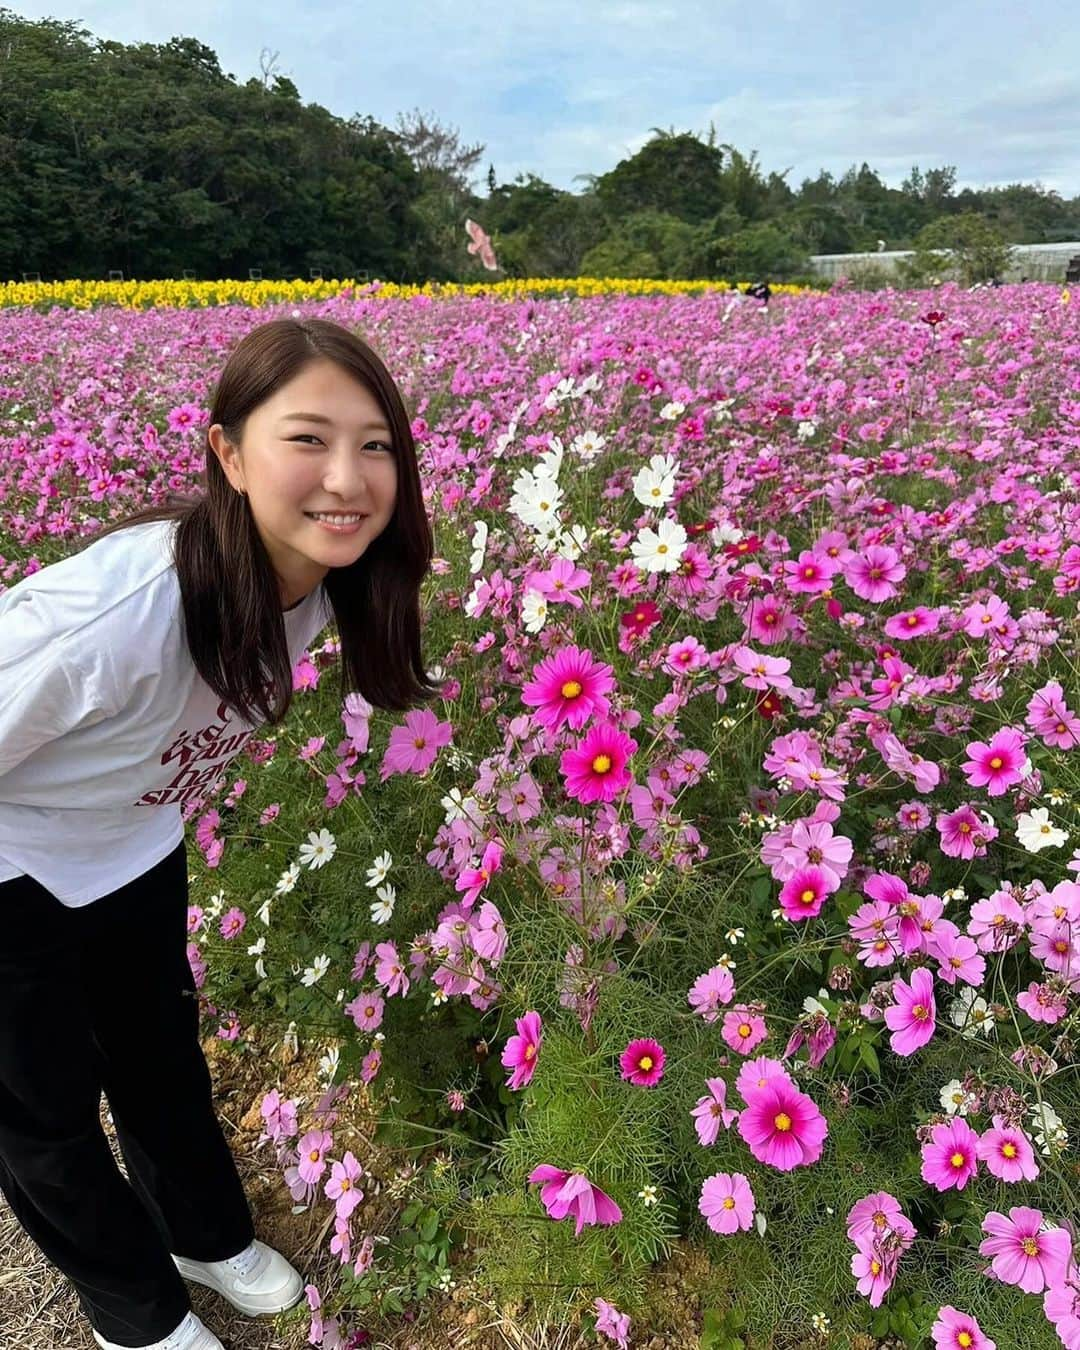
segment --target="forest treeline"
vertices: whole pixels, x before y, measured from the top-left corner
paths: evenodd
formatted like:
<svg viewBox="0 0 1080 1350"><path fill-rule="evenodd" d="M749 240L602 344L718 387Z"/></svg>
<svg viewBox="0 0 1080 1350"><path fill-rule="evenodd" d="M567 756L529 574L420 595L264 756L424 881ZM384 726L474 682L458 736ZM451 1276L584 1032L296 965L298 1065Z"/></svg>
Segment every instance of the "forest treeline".
<svg viewBox="0 0 1080 1350"><path fill-rule="evenodd" d="M825 171L797 186L718 137L656 128L643 148L601 175L581 175L582 191L561 190L531 172L500 184L491 165L483 174L484 146L462 144L457 133L418 111L400 116L392 129L359 112L346 120L303 98L293 82L264 63L261 77L240 81L223 71L213 50L190 36L155 44L100 40L72 20L28 20L0 7L0 279L38 272L42 279L103 278L116 268L127 278L246 276L255 267L266 277L369 276L402 282L489 278L466 248L465 218L479 221L494 243L502 274L514 276L764 277L783 279L805 274L810 253L919 247L920 239L947 246L953 223L977 221L1003 243L1050 242L1080 238L1080 202L1030 184L957 191L955 166L913 170L899 188L888 187L866 162L837 178Z"/></svg>

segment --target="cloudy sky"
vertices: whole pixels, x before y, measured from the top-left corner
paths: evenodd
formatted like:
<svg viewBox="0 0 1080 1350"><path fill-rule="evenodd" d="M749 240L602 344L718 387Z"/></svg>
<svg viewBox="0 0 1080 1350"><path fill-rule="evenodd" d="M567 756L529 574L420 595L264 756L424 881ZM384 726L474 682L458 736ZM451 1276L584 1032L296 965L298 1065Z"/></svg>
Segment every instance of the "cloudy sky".
<svg viewBox="0 0 1080 1350"><path fill-rule="evenodd" d="M233 0L188 0L181 5L154 0L61 0L40 4L7 1L21 16L75 19L95 35L127 42L194 36L217 52L223 69L241 81L260 75L260 53L277 53L276 69L294 80L305 102L317 102L344 118L360 112L393 127L397 114L417 107L458 131L463 143L485 145L476 187L492 162L500 183L528 170L565 189L580 191L575 175L603 173L649 140L652 126L704 134L713 123L719 140L757 153L764 170L784 171L792 187L824 168L838 175L853 163L867 162L896 187L913 166L956 165L960 187L1035 181L1070 198L1080 193L1080 3L1064 0L912 0L887 7L876 0L460 0Z"/></svg>

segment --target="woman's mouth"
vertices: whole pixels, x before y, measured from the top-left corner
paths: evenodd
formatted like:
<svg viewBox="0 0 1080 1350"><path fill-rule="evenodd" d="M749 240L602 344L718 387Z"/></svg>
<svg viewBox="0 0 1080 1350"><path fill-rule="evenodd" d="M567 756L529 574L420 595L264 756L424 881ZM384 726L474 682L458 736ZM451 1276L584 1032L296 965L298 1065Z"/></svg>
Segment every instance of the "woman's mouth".
<svg viewBox="0 0 1080 1350"><path fill-rule="evenodd" d="M304 512L305 515L330 532L341 535L353 534L358 531L364 521L368 518L366 514L360 513L330 512Z"/></svg>

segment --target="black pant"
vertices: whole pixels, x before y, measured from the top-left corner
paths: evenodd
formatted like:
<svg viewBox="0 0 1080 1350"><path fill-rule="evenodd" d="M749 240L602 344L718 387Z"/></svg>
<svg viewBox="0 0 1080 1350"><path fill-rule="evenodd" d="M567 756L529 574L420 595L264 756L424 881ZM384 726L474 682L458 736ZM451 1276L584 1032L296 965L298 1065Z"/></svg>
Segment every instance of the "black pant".
<svg viewBox="0 0 1080 1350"><path fill-rule="evenodd" d="M251 1216L234 1161L214 1112L210 1074L198 1040L198 1003L186 953L187 876L184 844L134 882L82 908L68 908L28 876L0 883L0 1186L19 1222L49 1260L70 1279L92 1324L104 1338L124 1346L142 1346L169 1335L190 1308L188 1293L169 1253L203 1261L221 1260L242 1250L255 1236ZM108 1099L130 1182L119 1171L100 1123L101 1090ZM0 1344L11 1343L1 1323Z"/></svg>

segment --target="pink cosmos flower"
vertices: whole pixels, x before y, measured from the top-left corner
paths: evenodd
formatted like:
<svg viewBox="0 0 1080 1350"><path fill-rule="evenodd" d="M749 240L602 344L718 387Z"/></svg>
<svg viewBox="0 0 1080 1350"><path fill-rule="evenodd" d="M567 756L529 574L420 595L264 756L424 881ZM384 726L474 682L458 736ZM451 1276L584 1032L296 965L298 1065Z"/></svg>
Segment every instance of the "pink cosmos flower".
<svg viewBox="0 0 1080 1350"><path fill-rule="evenodd" d="M877 604L890 599L898 593L898 583L905 577L907 568L900 561L898 553L889 546L873 545L856 555L843 568L844 578L856 595L871 603Z"/></svg>
<svg viewBox="0 0 1080 1350"><path fill-rule="evenodd" d="M702 669L708 665L709 655L708 651L698 639L692 635L672 643L667 650L663 663L663 669L668 673L674 675L689 673Z"/></svg>
<svg viewBox="0 0 1080 1350"><path fill-rule="evenodd" d="M607 716L611 707L607 695L616 687L612 667L608 664L594 660L590 651L567 645L537 664L533 671L533 678L522 690L522 702L536 709L533 716L536 721L553 732L564 724L579 731L593 715Z"/></svg>
<svg viewBox="0 0 1080 1350"><path fill-rule="evenodd" d="M992 1257L991 1269L998 1278L1029 1293L1037 1293L1064 1283L1071 1255L1071 1237L1063 1228L1045 1228L1042 1211L1024 1206L1010 1207L1008 1218L996 1210L987 1214L981 1226L987 1237L979 1246L980 1255Z"/></svg>
<svg viewBox="0 0 1080 1350"><path fill-rule="evenodd" d="M773 875L786 881L797 868L816 867L825 874L830 892L838 889L847 873L853 851L852 841L848 837L834 835L831 822L802 819L792 825L787 843L782 847L780 854L783 875L779 874L774 866Z"/></svg>
<svg viewBox="0 0 1080 1350"><path fill-rule="evenodd" d="M932 954L939 963L938 976L949 985L954 985L957 979L976 987L981 985L985 977L986 967L985 958L981 955L974 939L963 934L946 932L940 933L932 946Z"/></svg>
<svg viewBox="0 0 1080 1350"><path fill-rule="evenodd" d="M375 949L376 959L374 975L376 982L386 990L387 996L401 995L403 998L410 986L410 981L403 963L397 951L395 944L388 942L378 944Z"/></svg>
<svg viewBox="0 0 1080 1350"><path fill-rule="evenodd" d="M762 1055L748 1060L740 1067L736 1080L735 1087L745 1101L749 1101L752 1094L764 1088L771 1080L778 1079L794 1087L792 1079L781 1061L766 1055Z"/></svg>
<svg viewBox="0 0 1080 1350"><path fill-rule="evenodd" d="M480 864L477 868L463 868L455 883L455 889L462 893L461 906L467 909L473 905L494 874L500 870L503 853L502 845L495 840L487 842Z"/></svg>
<svg viewBox="0 0 1080 1350"><path fill-rule="evenodd" d="M707 1022L715 1022L719 1014L719 1005L730 1003L735 991L734 978L726 967L716 965L697 978L688 993L688 1001L695 1012Z"/></svg>
<svg viewBox="0 0 1080 1350"><path fill-rule="evenodd" d="M793 921L804 921L819 915L830 892L837 888L831 884L835 873L826 871L818 866L806 866L796 870L782 886L779 897L780 907L786 917Z"/></svg>
<svg viewBox="0 0 1080 1350"><path fill-rule="evenodd" d="M811 1164L820 1158L828 1131L827 1123L811 1098L797 1089L789 1080L771 1079L763 1088L750 1094L747 1107L740 1113L737 1129L757 1160L782 1171Z"/></svg>
<svg viewBox="0 0 1080 1350"><path fill-rule="evenodd" d="M733 665L745 675L741 682L745 688L760 690L773 689L780 692L790 691L794 684L787 673L791 664L789 659L757 653L747 647L738 647L732 655Z"/></svg>
<svg viewBox="0 0 1080 1350"><path fill-rule="evenodd" d="M879 1307L894 1280L900 1257L900 1249L886 1245L876 1239L872 1239L864 1246L859 1246L851 1258L851 1272L856 1278L858 1292L867 1298L872 1307Z"/></svg>
<svg viewBox="0 0 1080 1350"><path fill-rule="evenodd" d="M380 767L380 780L384 782L392 775L398 773L422 774L432 765L437 757L439 749L449 744L452 738L452 725L448 722L440 722L430 709L412 709L405 714L403 725L395 726L391 731L386 751Z"/></svg>
<svg viewBox="0 0 1080 1350"><path fill-rule="evenodd" d="M866 1196L852 1207L847 1216L847 1232L850 1239L858 1245L865 1247L874 1239L881 1239L892 1234L898 1235L905 1247L915 1240L916 1231L910 1220L904 1215L898 1200L887 1192L879 1191Z"/></svg>
<svg viewBox="0 0 1080 1350"><path fill-rule="evenodd" d="M579 1236L585 1225L611 1225L619 1222L623 1216L616 1202L580 1172L569 1172L547 1164L540 1164L528 1175L528 1182L541 1186L540 1198L551 1219L560 1221L571 1214L575 1220L575 1236Z"/></svg>
<svg viewBox="0 0 1080 1350"><path fill-rule="evenodd" d="M335 1201L336 1216L340 1219L348 1219L363 1199L363 1191L357 1183L362 1175L362 1170L352 1151L347 1151L342 1161L332 1163L331 1176L324 1189L326 1197Z"/></svg>
<svg viewBox="0 0 1080 1350"><path fill-rule="evenodd" d="M978 1157L986 1163L991 1174L1006 1182L1033 1180L1040 1174L1031 1141L1021 1127L1006 1124L1000 1116L996 1115L992 1119L992 1127L984 1132L978 1139L977 1148Z"/></svg>
<svg viewBox="0 0 1080 1350"><path fill-rule="evenodd" d="M573 561L563 558L555 558L546 571L532 572L526 577L523 589L535 589L551 603L567 603L576 608L582 608L584 601L575 592L589 584L591 577L589 572L577 566Z"/></svg>
<svg viewBox="0 0 1080 1350"><path fill-rule="evenodd" d="M1049 983L1030 982L1028 988L1017 995L1017 1004L1032 1020L1050 1024L1054 1024L1062 1019L1068 1010L1068 996L1063 988L1057 988Z"/></svg>
<svg viewBox="0 0 1080 1350"><path fill-rule="evenodd" d="M917 606L912 610L900 613L888 618L883 631L888 637L900 640L909 640L937 630L939 623L937 611L932 611L923 606Z"/></svg>
<svg viewBox="0 0 1080 1350"><path fill-rule="evenodd" d="M627 1350L631 1324L631 1319L629 1315L621 1312L612 1304L599 1297L593 1301L597 1316L595 1326L595 1330L616 1343L620 1350Z"/></svg>
<svg viewBox="0 0 1080 1350"><path fill-rule="evenodd" d="M1080 745L1080 719L1066 707L1062 685L1056 681L1050 681L1037 691L1028 704L1025 720L1034 733L1042 738L1045 744L1060 749L1069 749Z"/></svg>
<svg viewBox="0 0 1080 1350"><path fill-rule="evenodd" d="M978 815L970 804L965 803L952 813L941 812L937 816L935 822L940 838L940 846L944 855L969 860L977 856L985 856L987 844L997 837L998 830Z"/></svg>
<svg viewBox="0 0 1080 1350"><path fill-rule="evenodd" d="M997 627L1009 620L1009 606L992 593L985 601L976 601L966 607L962 612L965 622L963 630L967 635L977 638L984 638L993 633Z"/></svg>
<svg viewBox="0 0 1080 1350"><path fill-rule="evenodd" d="M982 1332L977 1321L969 1315L961 1312L951 1305L945 1305L939 1309L938 1316L931 1328L931 1333L936 1350L996 1350L996 1344Z"/></svg>
<svg viewBox="0 0 1080 1350"><path fill-rule="evenodd" d="M542 1022L539 1012L529 1010L524 1016L515 1020L517 1034L510 1037L502 1053L501 1064L512 1071L506 1086L512 1090L517 1090L529 1084L535 1071L542 1035Z"/></svg>
<svg viewBox="0 0 1080 1350"><path fill-rule="evenodd" d="M920 967L912 972L910 984L898 978L893 981L892 992L896 1002L885 1010L884 1019L891 1032L890 1045L894 1052L902 1056L909 1055L928 1043L933 1036L936 1025L936 1008L933 991L933 977L927 968Z"/></svg>
<svg viewBox="0 0 1080 1350"><path fill-rule="evenodd" d="M718 1137L721 1123L726 1130L738 1119L739 1111L726 1107L727 1084L723 1078L711 1078L706 1080L709 1095L700 1097L691 1112L700 1143L707 1147L713 1145Z"/></svg>
<svg viewBox="0 0 1080 1350"><path fill-rule="evenodd" d="M654 1086L662 1079L666 1056L663 1047L653 1039L647 1038L631 1040L620 1056L621 1077L637 1086L648 1087Z"/></svg>
<svg viewBox="0 0 1080 1350"><path fill-rule="evenodd" d="M343 1006L344 1013L351 1017L358 1030L375 1031L382 1024L384 1010L384 998L375 991L359 993L355 999Z"/></svg>
<svg viewBox="0 0 1080 1350"><path fill-rule="evenodd" d="M967 930L983 952L1003 952L1016 945L1028 924L1025 912L1009 891L1002 889L972 905Z"/></svg>
<svg viewBox="0 0 1080 1350"><path fill-rule="evenodd" d="M1053 1325L1058 1336L1066 1350L1080 1350L1080 1270L1074 1262L1070 1262L1064 1281L1047 1289L1043 1297L1044 1314Z"/></svg>
<svg viewBox="0 0 1080 1350"><path fill-rule="evenodd" d="M265 1122L265 1134L258 1142L286 1140L294 1137L297 1132L297 1111L296 1102L290 1099L282 1099L277 1089L272 1089L264 1097L260 1107L260 1112Z"/></svg>
<svg viewBox="0 0 1080 1350"><path fill-rule="evenodd" d="M1025 748L1026 739L1023 733L1013 728L1006 727L996 732L989 742L971 742L965 747L969 758L961 766L970 785L976 787L987 787L989 796L1000 796L1025 777L1027 760Z"/></svg>
<svg viewBox="0 0 1080 1350"><path fill-rule="evenodd" d="M743 1174L721 1172L707 1178L703 1183L699 1200L699 1211L705 1218L710 1229L718 1234L729 1235L740 1230L748 1230L752 1223L755 1210L755 1200L749 1182Z"/></svg>
<svg viewBox="0 0 1080 1350"><path fill-rule="evenodd" d="M567 793L585 805L598 800L610 803L632 780L626 762L638 747L632 738L613 724L605 722L593 725L576 748L563 752L560 762L560 772L565 776Z"/></svg>
<svg viewBox="0 0 1080 1350"><path fill-rule="evenodd" d="M924 1181L941 1191L954 1188L961 1191L978 1170L978 1137L963 1118L956 1116L932 1127L930 1140L923 1144L921 1174Z"/></svg>
<svg viewBox="0 0 1080 1350"><path fill-rule="evenodd" d="M730 1010L725 1016L722 1024L721 1035L727 1045L739 1054L748 1055L768 1036L767 1026L763 1017L750 1011L747 1005L740 1004Z"/></svg>
<svg viewBox="0 0 1080 1350"><path fill-rule="evenodd" d="M319 1130L312 1130L303 1135L298 1142L298 1172L300 1177L309 1184L318 1182L326 1168L326 1154L333 1146L333 1137L329 1131Z"/></svg>
<svg viewBox="0 0 1080 1350"><path fill-rule="evenodd" d="M243 929L246 923L246 915L243 910L237 907L232 907L222 918L220 924L220 932L223 938L230 940L239 934Z"/></svg>

